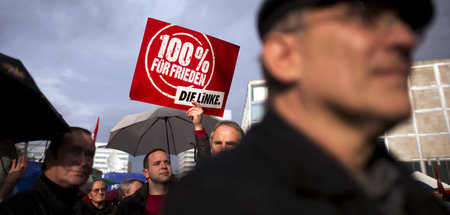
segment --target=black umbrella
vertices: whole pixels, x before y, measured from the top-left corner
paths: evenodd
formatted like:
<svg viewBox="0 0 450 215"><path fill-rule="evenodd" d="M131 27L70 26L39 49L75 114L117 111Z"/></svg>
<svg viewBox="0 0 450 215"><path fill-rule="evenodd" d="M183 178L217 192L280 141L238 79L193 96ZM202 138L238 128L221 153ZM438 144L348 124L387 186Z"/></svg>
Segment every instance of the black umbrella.
<svg viewBox="0 0 450 215"><path fill-rule="evenodd" d="M10 139L16 142L30 141L35 140L45 140L57 133L69 131L69 127L65 121L41 92L28 72L20 60L10 57L0 53L0 98L2 104L0 108L1 121L0 126L0 140Z"/></svg>
<svg viewBox="0 0 450 215"><path fill-rule="evenodd" d="M157 148L161 148L174 155L194 147L193 143L195 142L194 129L191 119L185 116L186 111L163 107L159 107L149 111L125 116L119 123L117 123L111 131L108 143L106 147L120 150L128 153L134 156L146 154L152 150ZM214 116L202 115L202 124L206 132L210 132L218 121Z"/></svg>

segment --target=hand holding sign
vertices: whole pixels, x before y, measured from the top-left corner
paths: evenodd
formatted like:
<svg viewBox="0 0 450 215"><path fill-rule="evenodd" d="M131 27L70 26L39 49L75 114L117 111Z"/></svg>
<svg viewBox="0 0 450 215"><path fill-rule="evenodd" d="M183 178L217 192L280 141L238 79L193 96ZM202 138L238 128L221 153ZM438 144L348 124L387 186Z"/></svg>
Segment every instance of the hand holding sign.
<svg viewBox="0 0 450 215"><path fill-rule="evenodd" d="M189 109L192 105L190 101L194 100L204 108L205 114L219 116L223 115L224 110L236 63L239 47L235 45L201 33L157 20L149 18L143 40L130 93L130 98L136 100L184 110Z"/></svg>

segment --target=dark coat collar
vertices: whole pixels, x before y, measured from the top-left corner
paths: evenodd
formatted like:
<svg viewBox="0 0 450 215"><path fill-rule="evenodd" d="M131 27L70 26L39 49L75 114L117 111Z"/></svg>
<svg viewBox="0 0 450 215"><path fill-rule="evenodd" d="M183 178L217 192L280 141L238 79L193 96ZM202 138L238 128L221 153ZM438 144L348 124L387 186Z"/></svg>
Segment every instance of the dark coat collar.
<svg viewBox="0 0 450 215"><path fill-rule="evenodd" d="M273 111L268 111L264 119L260 124L253 127L246 136L250 139L260 139L260 141L251 141L259 146L252 149L262 150L261 153L270 155L277 163L273 164L274 167L281 166L287 167L280 169L286 178L286 182L292 185L294 189L303 192L320 193L324 195L339 195L346 194L350 192L356 192L358 189L354 179L344 168L339 162L318 146L304 134L296 130L288 124L277 114Z"/></svg>
<svg viewBox="0 0 450 215"><path fill-rule="evenodd" d="M47 187L49 192L53 193L57 199L69 205L80 200L82 196L78 194L80 194L78 189L67 188L63 188L58 185L49 179L43 174L40 178L40 181L37 182L37 184L42 184L39 186L43 187L41 186Z"/></svg>

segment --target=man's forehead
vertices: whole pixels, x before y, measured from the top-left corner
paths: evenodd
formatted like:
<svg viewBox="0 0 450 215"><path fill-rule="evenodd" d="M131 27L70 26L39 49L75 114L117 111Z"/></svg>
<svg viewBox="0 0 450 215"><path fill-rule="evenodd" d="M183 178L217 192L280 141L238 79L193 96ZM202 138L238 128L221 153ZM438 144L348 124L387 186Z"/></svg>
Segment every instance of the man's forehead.
<svg viewBox="0 0 450 215"><path fill-rule="evenodd" d="M92 140L90 136L86 133L78 132L72 132L64 135L63 139L62 144L68 146L77 146L85 148L94 148L95 150L95 145Z"/></svg>
<svg viewBox="0 0 450 215"><path fill-rule="evenodd" d="M153 161L160 160L164 160L168 159L168 157L167 153L166 153L162 151L157 151L153 152L153 153L149 155L149 160Z"/></svg>
<svg viewBox="0 0 450 215"><path fill-rule="evenodd" d="M106 187L106 185L103 181L99 180L100 181L96 181L93 183L93 187Z"/></svg>
<svg viewBox="0 0 450 215"><path fill-rule="evenodd" d="M229 125L223 124L219 126L218 126L214 132L214 137L219 136L220 136L221 133L225 131L229 131L227 133L229 132L234 133L237 135L239 134L239 131L234 127Z"/></svg>

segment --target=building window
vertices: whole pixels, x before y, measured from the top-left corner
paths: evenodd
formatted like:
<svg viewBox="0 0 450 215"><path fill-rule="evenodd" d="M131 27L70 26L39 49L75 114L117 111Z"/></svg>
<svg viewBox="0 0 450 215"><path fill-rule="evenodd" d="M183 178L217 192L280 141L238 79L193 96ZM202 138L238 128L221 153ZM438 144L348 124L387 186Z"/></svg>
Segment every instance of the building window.
<svg viewBox="0 0 450 215"><path fill-rule="evenodd" d="M260 101L264 101L266 99L267 95L267 88L263 85L254 85L252 89L252 102Z"/></svg>
<svg viewBox="0 0 450 215"><path fill-rule="evenodd" d="M260 103L256 104L252 104L251 107L251 121L254 122L261 121L264 115L264 104Z"/></svg>

